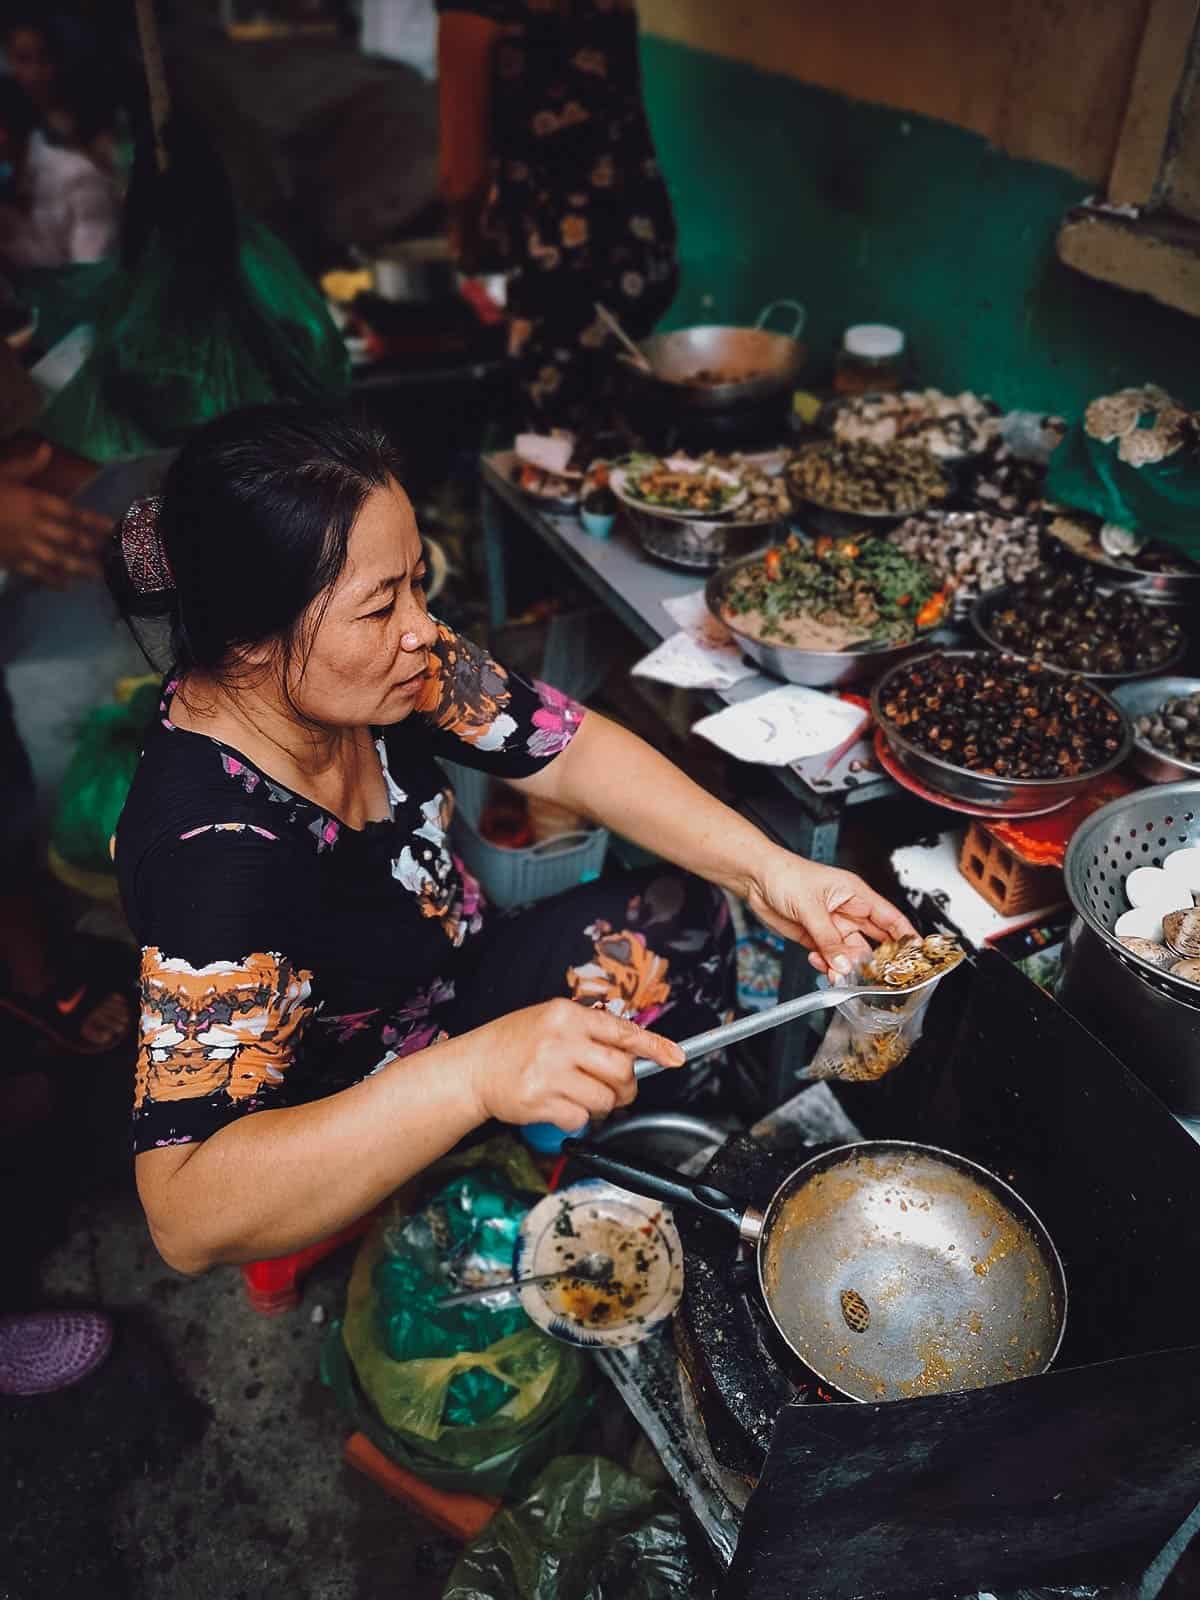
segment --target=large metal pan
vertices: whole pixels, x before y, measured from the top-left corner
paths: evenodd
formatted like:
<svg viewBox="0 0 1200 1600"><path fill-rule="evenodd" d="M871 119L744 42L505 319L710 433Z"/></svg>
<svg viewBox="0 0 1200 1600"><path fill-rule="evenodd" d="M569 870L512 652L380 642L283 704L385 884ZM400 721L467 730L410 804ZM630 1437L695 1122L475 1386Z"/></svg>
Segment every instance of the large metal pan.
<svg viewBox="0 0 1200 1600"><path fill-rule="evenodd" d="M793 389L806 359L806 349L799 337L807 313L794 301L780 300L764 308L753 327L723 326L699 326L652 336L639 345L652 370L648 373L629 358L622 358L630 377L646 390L657 393L681 412L725 412L762 403ZM687 381L703 371L747 374L739 381L716 384L698 384ZM790 333L769 332L764 325L781 307L794 313Z"/></svg>
<svg viewBox="0 0 1200 1600"><path fill-rule="evenodd" d="M732 1226L755 1248L762 1299L781 1337L821 1382L852 1400L883 1401L977 1388L1044 1372L1058 1354L1065 1328L1067 1293L1062 1263L1045 1227L1023 1200L1002 1180L961 1156L915 1143L875 1141L840 1147L806 1162L780 1185L763 1213L743 1207L722 1191L666 1169L619 1160L570 1141L566 1146L584 1165L632 1191L671 1203L696 1207Z"/></svg>

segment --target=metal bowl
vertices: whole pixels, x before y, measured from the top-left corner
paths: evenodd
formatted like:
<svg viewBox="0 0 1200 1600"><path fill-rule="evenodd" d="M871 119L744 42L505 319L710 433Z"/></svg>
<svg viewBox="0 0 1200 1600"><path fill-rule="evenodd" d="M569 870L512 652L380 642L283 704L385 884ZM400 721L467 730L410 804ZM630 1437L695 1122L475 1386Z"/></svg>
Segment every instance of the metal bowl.
<svg viewBox="0 0 1200 1600"><path fill-rule="evenodd" d="M627 357L624 362L631 377L646 391L658 394L674 408L694 412L721 412L761 403L793 390L806 359L806 348L798 338L804 322L804 309L790 301L776 301L764 309L754 327L705 325L659 334L642 341L639 347L653 370L648 373ZM752 374L741 381L712 385L693 384L686 381L700 371L724 369ZM791 334L767 331L763 325L778 308L788 308L794 313Z"/></svg>
<svg viewBox="0 0 1200 1600"><path fill-rule="evenodd" d="M999 641L991 632L991 620L995 613L1011 602L1018 585L1012 584L983 592L971 609L970 618L973 629L983 643L992 650L1024 660L1034 659ZM1118 672L1084 671L1044 660L1039 663L1049 670L1063 675L1083 677L1093 684L1115 684L1159 676L1168 672L1180 662L1188 648L1187 636L1183 635L1177 648L1151 667Z"/></svg>
<svg viewBox="0 0 1200 1600"><path fill-rule="evenodd" d="M944 508L954 491L955 480L948 464L931 457L940 472L947 489L947 495L938 501L930 499L920 505L901 511L845 511L806 497L795 487L790 469L785 469L785 477L794 512L805 531L839 537L850 535L885 535L910 517ZM827 448L828 440L802 445L796 456Z"/></svg>
<svg viewBox="0 0 1200 1600"><path fill-rule="evenodd" d="M712 521L690 520L636 508L624 502L623 509L644 551L654 558L677 567L710 572L729 562L744 558L786 535L786 524L779 521L739 521L733 518Z"/></svg>
<svg viewBox="0 0 1200 1600"><path fill-rule="evenodd" d="M1095 779L1115 769L1131 753L1132 737L1127 716L1114 699L1091 683L1090 687L1120 714L1123 737L1119 750L1103 765L1071 778L1012 779L978 773L934 755L915 745L889 723L882 710L890 682L899 670L897 666L877 683L872 693L872 713L897 760L923 786L946 797L999 815L1024 814L1047 810L1074 797ZM981 651L927 652L922 661L938 655L952 659L977 660L986 653Z"/></svg>
<svg viewBox="0 0 1200 1600"><path fill-rule="evenodd" d="M1085 555L1051 532L1048 526L1043 526L1040 540L1043 556L1047 563L1091 578L1101 590L1129 589L1148 605L1188 608L1200 605L1200 565L1195 565L1193 571L1180 573L1146 571L1131 565L1118 563L1104 554L1097 556Z"/></svg>
<svg viewBox="0 0 1200 1600"><path fill-rule="evenodd" d="M1123 881L1135 865L1159 866L1170 851L1200 845L1200 782L1194 780L1148 788L1115 800L1085 820L1070 839L1064 862L1065 887L1075 915L1068 933L1057 997L1061 1004L1110 1047L1179 1115L1200 1116L1200 987L1153 966L1123 946L1112 931L1127 903Z"/></svg>
<svg viewBox="0 0 1200 1600"><path fill-rule="evenodd" d="M721 568L709 578L705 592L708 607L713 616L734 635L742 651L765 670L783 681L814 687L842 687L874 677L928 645L929 636L925 635L902 645L889 644L860 646L840 651L815 651L758 639L744 632L723 613L722 604L730 582L757 557L747 556Z"/></svg>
<svg viewBox="0 0 1200 1600"><path fill-rule="evenodd" d="M1153 784L1169 783L1200 776L1200 763L1190 763L1168 755L1140 739L1136 730L1136 721L1143 716L1153 714L1168 699L1200 693L1200 679L1180 676L1161 676L1149 679L1143 679L1120 686L1114 690L1113 697L1127 714L1130 720L1133 740L1132 762L1138 771Z"/></svg>

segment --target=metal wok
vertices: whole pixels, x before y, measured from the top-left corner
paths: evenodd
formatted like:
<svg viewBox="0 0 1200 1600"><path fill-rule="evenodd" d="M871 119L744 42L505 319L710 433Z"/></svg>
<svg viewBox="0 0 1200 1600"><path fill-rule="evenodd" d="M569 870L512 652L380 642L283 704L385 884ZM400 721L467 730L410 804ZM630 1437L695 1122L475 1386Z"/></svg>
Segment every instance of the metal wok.
<svg viewBox="0 0 1200 1600"><path fill-rule="evenodd" d="M653 368L649 373L628 358L622 358L631 379L647 394L655 394L682 412L725 412L751 407L791 392L804 365L807 350L798 337L805 321L805 309L792 301L777 301L766 307L753 327L699 326L649 337L638 346ZM789 309L795 315L790 333L769 332L764 325L779 308ZM688 382L701 372L741 374L735 381L713 384Z"/></svg>
<svg viewBox="0 0 1200 1600"><path fill-rule="evenodd" d="M734 1227L756 1250L759 1286L765 1306L782 1338L821 1382L851 1399L879 1402L981 1387L1045 1372L1058 1354L1065 1328L1067 1293L1061 1260L1042 1223L1020 1197L997 1177L959 1155L912 1143L873 1140L828 1151L797 1169L780 1185L763 1213L741 1207L724 1192L665 1169L619 1160L570 1141L566 1147L583 1165L634 1192L698 1208Z"/></svg>

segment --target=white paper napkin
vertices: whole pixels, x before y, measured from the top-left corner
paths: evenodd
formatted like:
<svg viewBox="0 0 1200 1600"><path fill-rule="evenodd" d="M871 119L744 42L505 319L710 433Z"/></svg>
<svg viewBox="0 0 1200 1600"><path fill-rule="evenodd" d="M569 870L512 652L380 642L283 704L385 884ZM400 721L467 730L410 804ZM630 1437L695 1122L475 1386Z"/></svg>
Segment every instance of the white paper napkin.
<svg viewBox="0 0 1200 1600"><path fill-rule="evenodd" d="M698 721L692 729L736 759L779 767L838 747L864 726L869 716L862 708L821 691L797 685L786 685L732 706Z"/></svg>
<svg viewBox="0 0 1200 1600"><path fill-rule="evenodd" d="M680 631L670 636L632 668L633 675L690 689L725 689L755 674L757 669L745 661L733 635L708 611L703 589L662 602L671 619L680 624Z"/></svg>

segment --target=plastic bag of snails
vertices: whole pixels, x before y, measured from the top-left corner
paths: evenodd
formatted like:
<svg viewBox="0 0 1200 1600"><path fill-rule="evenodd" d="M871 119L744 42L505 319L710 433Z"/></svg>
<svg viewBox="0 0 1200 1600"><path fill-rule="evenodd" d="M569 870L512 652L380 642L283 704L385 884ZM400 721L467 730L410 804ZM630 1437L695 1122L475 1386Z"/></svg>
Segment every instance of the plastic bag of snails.
<svg viewBox="0 0 1200 1600"><path fill-rule="evenodd" d="M868 1082L878 1080L903 1062L921 1037L927 1006L938 984L925 981L949 973L964 957L958 941L944 934L886 941L864 958L853 973L837 982L844 987L878 983L895 991L883 996L850 998L837 1007L815 1056L800 1076L812 1080L834 1078L850 1082Z"/></svg>

